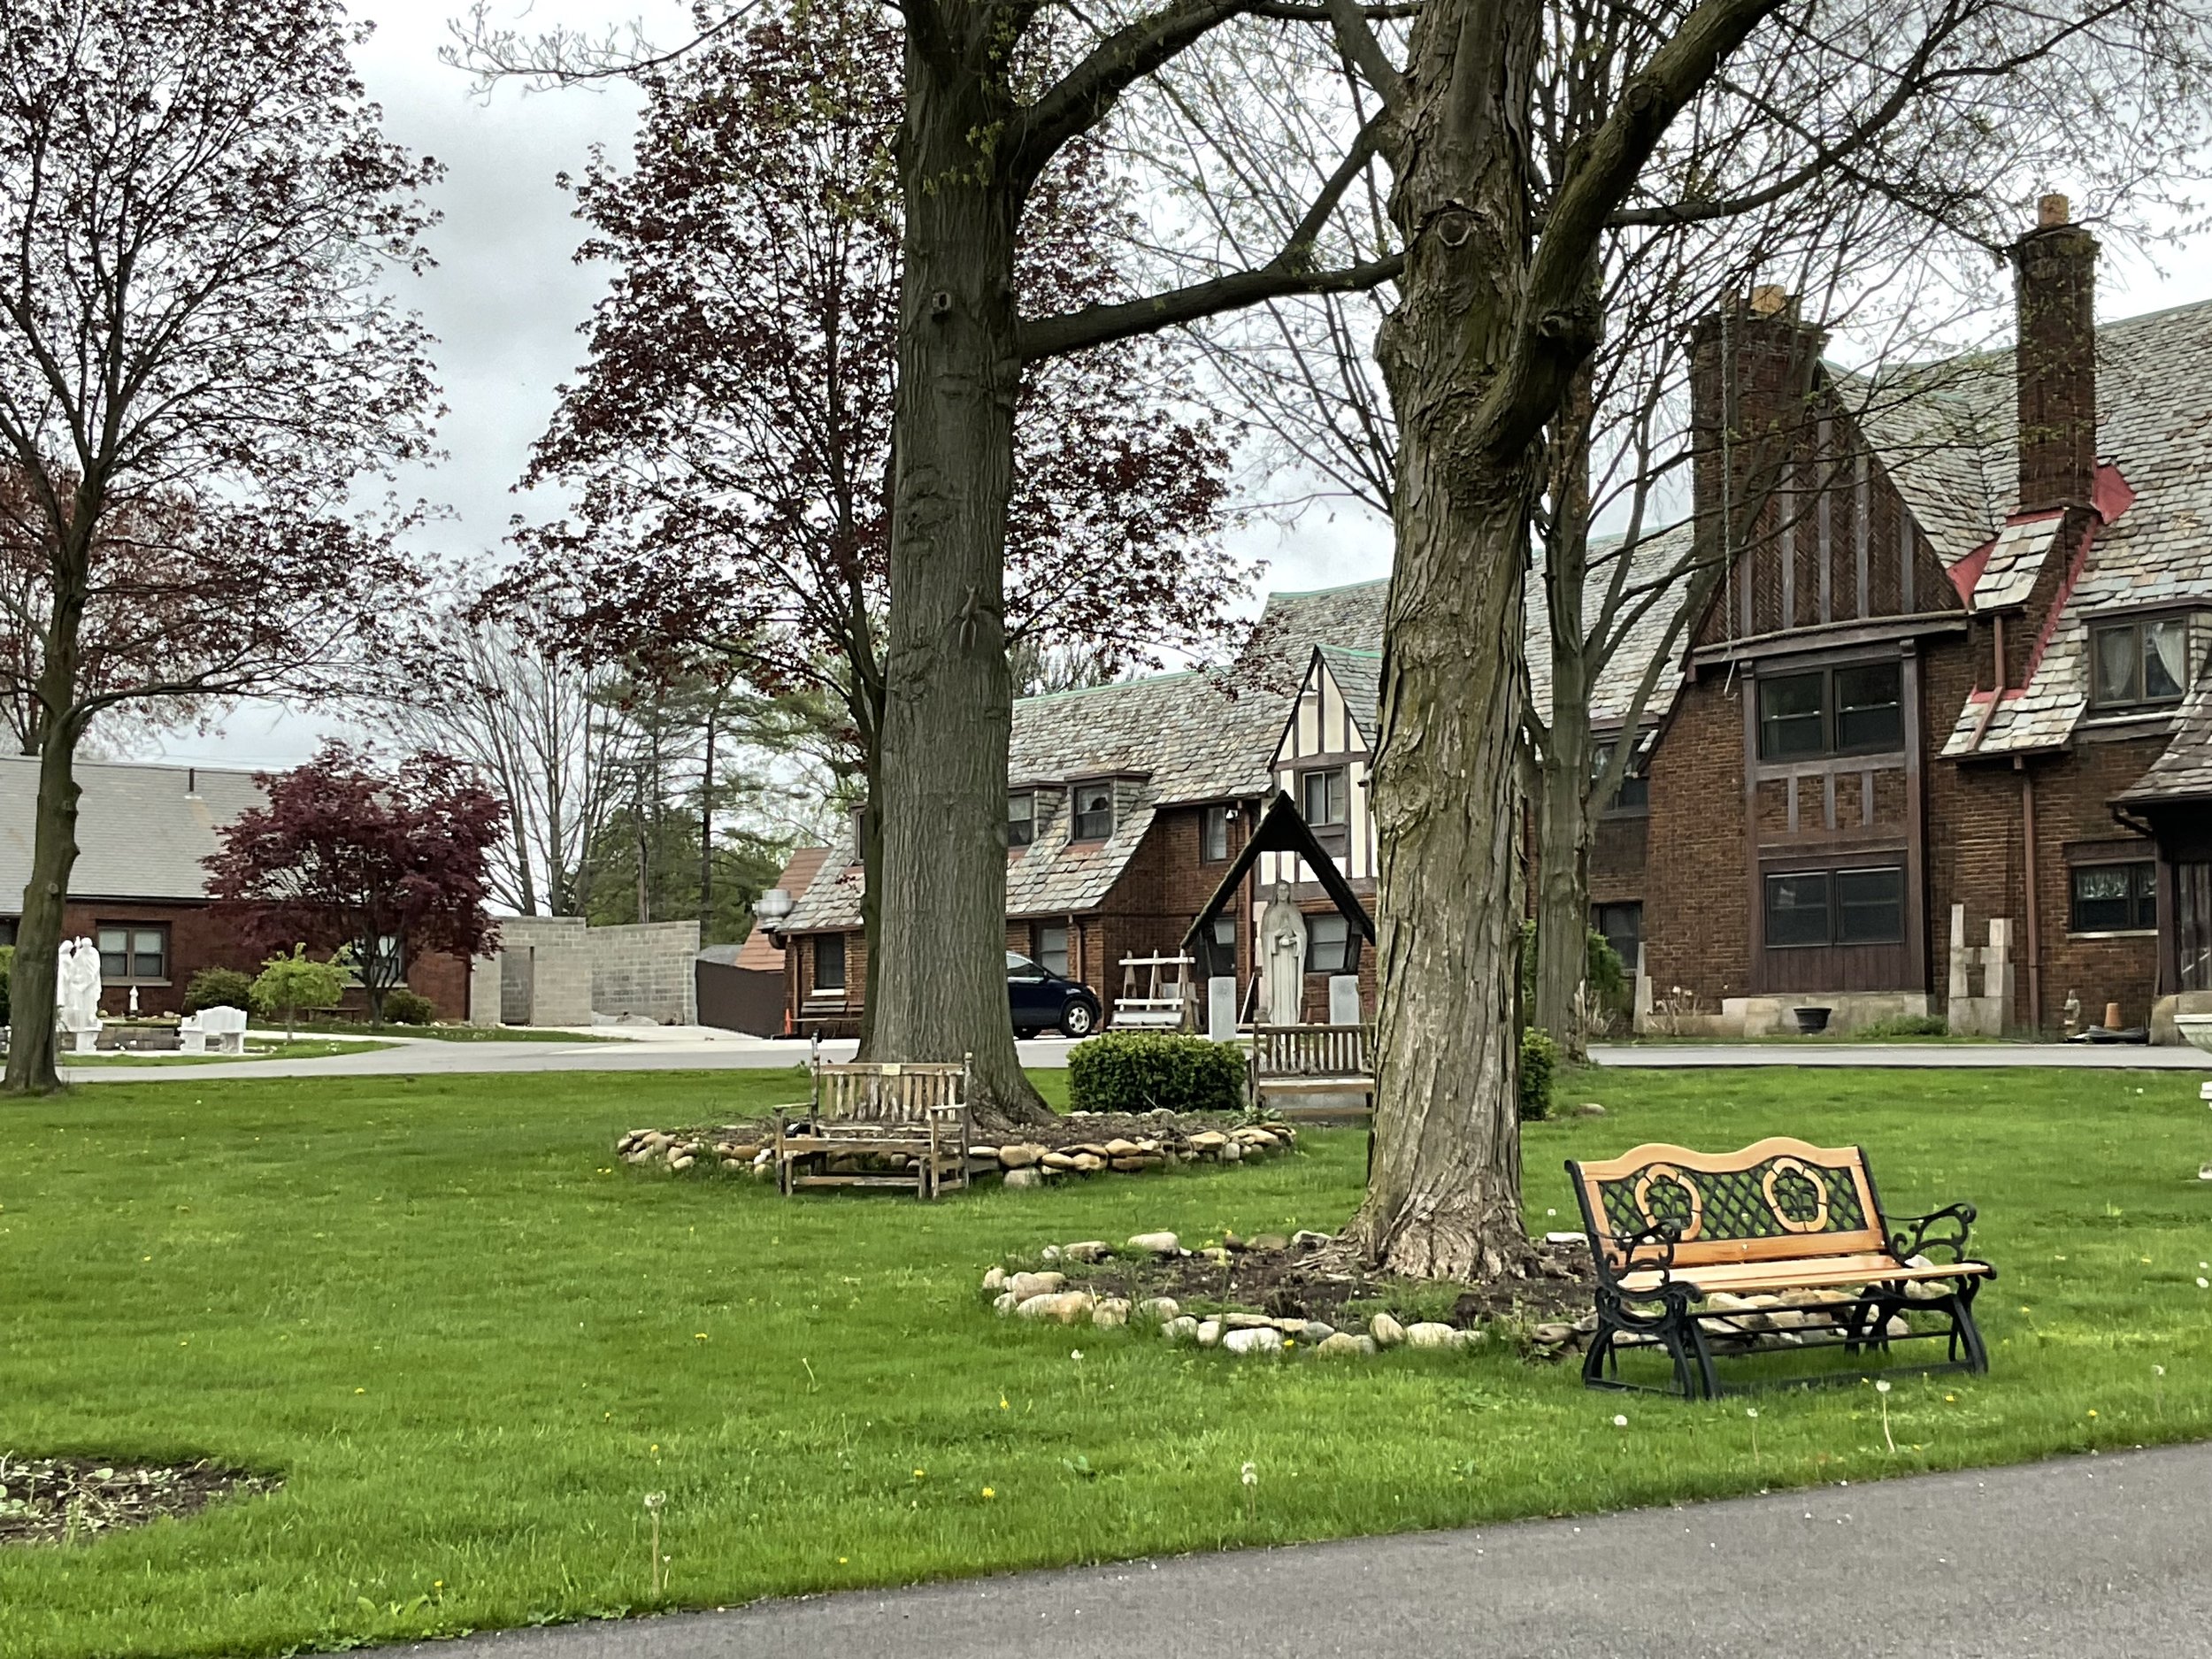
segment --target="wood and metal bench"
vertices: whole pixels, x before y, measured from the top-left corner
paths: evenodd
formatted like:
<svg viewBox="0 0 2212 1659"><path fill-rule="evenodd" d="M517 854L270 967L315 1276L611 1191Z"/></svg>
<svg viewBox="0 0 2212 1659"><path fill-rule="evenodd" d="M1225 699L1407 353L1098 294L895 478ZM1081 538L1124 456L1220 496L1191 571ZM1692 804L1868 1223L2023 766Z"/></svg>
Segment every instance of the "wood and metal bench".
<svg viewBox="0 0 2212 1659"><path fill-rule="evenodd" d="M801 1187L837 1186L911 1187L921 1200L932 1199L947 1187L968 1186L970 1058L956 1063L824 1063L818 1058L810 1064L811 1100L803 1114L787 1118L786 1108L774 1113L772 1145L780 1189L787 1197Z"/></svg>
<svg viewBox="0 0 2212 1659"><path fill-rule="evenodd" d="M1584 1381L1593 1387L1633 1387L1618 1375L1621 1348L1658 1348L1673 1364L1675 1392L1690 1398L1721 1395L1715 1357L1776 1348L1841 1348L1847 1355L1891 1351L1907 1343L1942 1343L1944 1359L1913 1369L1986 1371L1987 1353L1971 1312L1977 1290L1996 1270L1967 1254L1974 1207L1962 1203L1893 1223L1885 1216L1862 1148L1824 1148L1778 1136L1730 1154L1714 1156L1666 1144L1642 1145L1611 1161L1567 1162L1594 1256L1597 1325L1585 1358ZM1780 1379L1791 1383L1845 1380L1863 1374L1858 1370Z"/></svg>
<svg viewBox="0 0 2212 1659"><path fill-rule="evenodd" d="M1371 1116L1374 1087L1371 1025L1256 1025L1248 1060L1248 1098L1255 1110L1271 1099L1285 1118L1342 1118Z"/></svg>

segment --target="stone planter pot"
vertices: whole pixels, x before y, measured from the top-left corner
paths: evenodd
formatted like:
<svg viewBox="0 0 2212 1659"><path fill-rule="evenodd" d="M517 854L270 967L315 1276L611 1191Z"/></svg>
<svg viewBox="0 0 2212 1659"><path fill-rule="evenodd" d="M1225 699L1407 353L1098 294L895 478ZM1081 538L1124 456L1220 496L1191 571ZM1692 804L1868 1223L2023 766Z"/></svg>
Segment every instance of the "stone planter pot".
<svg viewBox="0 0 2212 1659"><path fill-rule="evenodd" d="M1814 1035L1824 1033L1827 1029L1832 1010L1826 1007L1806 1006L1795 1008L1793 1014L1801 1034Z"/></svg>

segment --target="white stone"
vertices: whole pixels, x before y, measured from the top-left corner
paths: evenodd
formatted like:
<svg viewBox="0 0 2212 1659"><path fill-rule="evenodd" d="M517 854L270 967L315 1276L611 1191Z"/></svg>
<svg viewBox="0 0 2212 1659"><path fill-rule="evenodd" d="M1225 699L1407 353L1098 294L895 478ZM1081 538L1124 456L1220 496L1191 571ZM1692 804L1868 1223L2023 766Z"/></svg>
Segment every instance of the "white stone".
<svg viewBox="0 0 2212 1659"><path fill-rule="evenodd" d="M1011 1190L1024 1190L1040 1188L1045 1184L1042 1171L1034 1168L1016 1168L1008 1170L1003 1179L1003 1187Z"/></svg>
<svg viewBox="0 0 2212 1659"><path fill-rule="evenodd" d="M1130 1317L1131 1304L1125 1298L1103 1298L1097 1301L1091 1310L1094 1325L1103 1328L1118 1328L1126 1325Z"/></svg>
<svg viewBox="0 0 2212 1659"><path fill-rule="evenodd" d="M1162 1296L1147 1299L1137 1303L1133 1311L1136 1317L1156 1321L1171 1321L1180 1317L1181 1312L1179 1302L1171 1297Z"/></svg>
<svg viewBox="0 0 2212 1659"><path fill-rule="evenodd" d="M1179 1236L1174 1232L1153 1232L1131 1236L1127 1241L1128 1248L1148 1251L1156 1255L1169 1256L1177 1254L1180 1248Z"/></svg>
<svg viewBox="0 0 2212 1659"><path fill-rule="evenodd" d="M1418 1348L1440 1348L1456 1346L1457 1333L1455 1327L1440 1322L1417 1322L1404 1328L1404 1339L1409 1347Z"/></svg>
<svg viewBox="0 0 2212 1659"><path fill-rule="evenodd" d="M1226 1141L1218 1148L1217 1155L1220 1161L1228 1162L1240 1162L1245 1154L1243 1148L1236 1141L1231 1140Z"/></svg>
<svg viewBox="0 0 2212 1659"><path fill-rule="evenodd" d="M1378 1312L1371 1318L1369 1333L1379 1348L1387 1348L1404 1341L1407 1334L1405 1327L1386 1312Z"/></svg>
<svg viewBox="0 0 2212 1659"><path fill-rule="evenodd" d="M1241 1356L1280 1351L1284 1340L1281 1333L1270 1325L1229 1331L1222 1339L1222 1346L1229 1352Z"/></svg>
<svg viewBox="0 0 2212 1659"><path fill-rule="evenodd" d="M1371 1355L1378 1351L1376 1343L1371 1338L1343 1333L1335 1333L1318 1342L1313 1350L1318 1355L1333 1357L1358 1355Z"/></svg>
<svg viewBox="0 0 2212 1659"><path fill-rule="evenodd" d="M1218 1319L1207 1319L1198 1323L1194 1333L1194 1338L1199 1346L1209 1348L1217 1346L1222 1340L1223 1326Z"/></svg>
<svg viewBox="0 0 2212 1659"><path fill-rule="evenodd" d="M987 1293L996 1293L1004 1288L1008 1277L1003 1266L993 1266L983 1277L981 1289Z"/></svg>
<svg viewBox="0 0 2212 1659"><path fill-rule="evenodd" d="M999 1317L1008 1317L1016 1312L1019 1301L1010 1291L1000 1294L995 1300L993 1305Z"/></svg>
<svg viewBox="0 0 2212 1659"><path fill-rule="evenodd" d="M1057 1293L1066 1287L1065 1275L1056 1272L1024 1271L1014 1274L1005 1281L1006 1287L1013 1293L1018 1300L1025 1301L1037 1295Z"/></svg>
<svg viewBox="0 0 2212 1659"><path fill-rule="evenodd" d="M1196 1340L1199 1329L1199 1322L1193 1316L1178 1316L1163 1323L1160 1327L1163 1337L1171 1342L1179 1343Z"/></svg>
<svg viewBox="0 0 2212 1659"><path fill-rule="evenodd" d="M1104 1240L1086 1240L1068 1244L1060 1248L1058 1255L1064 1259L1075 1262L1094 1263L1107 1259L1112 1254L1109 1246Z"/></svg>
<svg viewBox="0 0 2212 1659"><path fill-rule="evenodd" d="M1091 1310L1092 1298L1081 1291L1038 1294L1021 1300L1015 1310L1019 1317L1033 1320L1052 1320L1064 1325L1076 1323Z"/></svg>

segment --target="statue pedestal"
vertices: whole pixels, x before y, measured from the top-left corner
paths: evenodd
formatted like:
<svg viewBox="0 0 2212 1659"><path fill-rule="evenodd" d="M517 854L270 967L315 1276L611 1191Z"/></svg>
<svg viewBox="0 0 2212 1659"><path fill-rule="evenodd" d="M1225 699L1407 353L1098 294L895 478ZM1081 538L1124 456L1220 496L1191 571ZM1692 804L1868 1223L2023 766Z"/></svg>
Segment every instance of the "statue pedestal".
<svg viewBox="0 0 2212 1659"><path fill-rule="evenodd" d="M74 1042L73 1052L80 1056L90 1056L97 1053L98 1026L88 1029L81 1030L73 1033Z"/></svg>

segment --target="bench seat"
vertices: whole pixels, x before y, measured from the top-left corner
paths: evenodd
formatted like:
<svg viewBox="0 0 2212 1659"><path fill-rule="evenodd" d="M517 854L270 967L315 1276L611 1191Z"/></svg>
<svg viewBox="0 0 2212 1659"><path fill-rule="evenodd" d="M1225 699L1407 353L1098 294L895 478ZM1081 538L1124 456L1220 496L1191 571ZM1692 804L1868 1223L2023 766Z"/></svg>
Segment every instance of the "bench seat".
<svg viewBox="0 0 2212 1659"><path fill-rule="evenodd" d="M1597 1327L1584 1361L1585 1383L1594 1387L1636 1387L1618 1372L1621 1348L1661 1348L1673 1363L1676 1394L1712 1398L1724 1392L1715 1363L1717 1351L1732 1355L1770 1344L1795 1348L1839 1347L1854 1357L1912 1342L1942 1342L1943 1360L1916 1369L1987 1371L1987 1353L1971 1312L1975 1294L1996 1269L1967 1253L1974 1208L1963 1203L1894 1223L1884 1213L1862 1148L1824 1148L1778 1136L1731 1154L1708 1154L1673 1145L1644 1145L1609 1161L1567 1161L1594 1258ZM1746 1307L1746 1297L1819 1292L1803 1304L1770 1310ZM1863 1372L1856 1364L1847 1371L1786 1379L1792 1383L1855 1379Z"/></svg>

